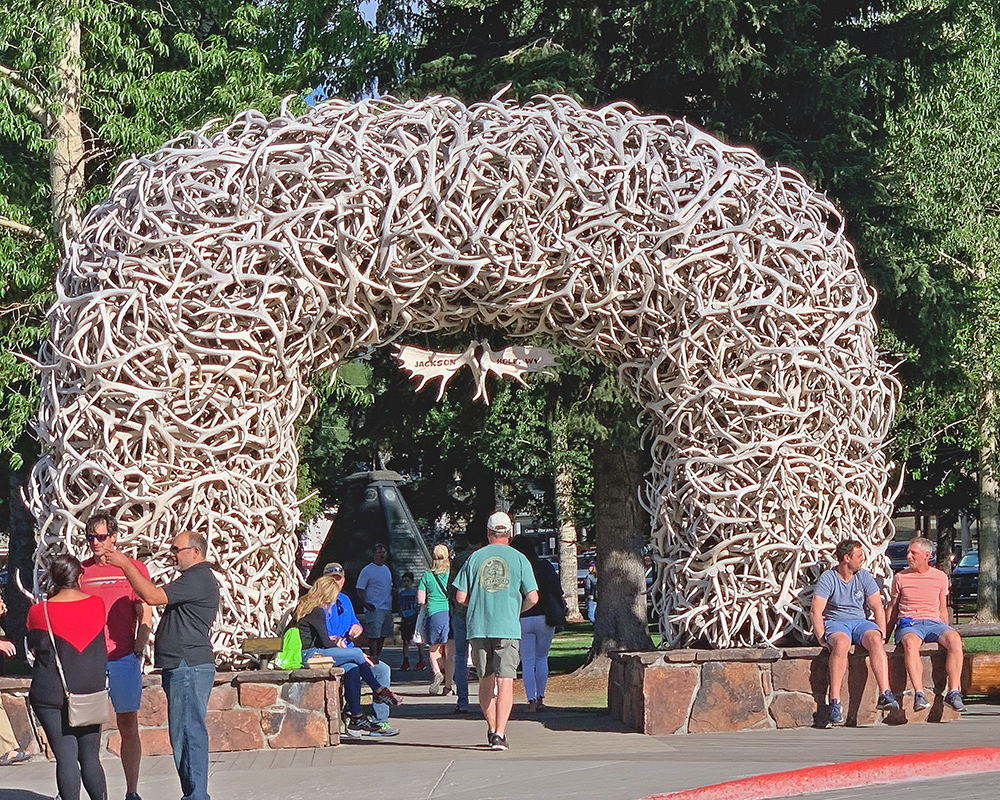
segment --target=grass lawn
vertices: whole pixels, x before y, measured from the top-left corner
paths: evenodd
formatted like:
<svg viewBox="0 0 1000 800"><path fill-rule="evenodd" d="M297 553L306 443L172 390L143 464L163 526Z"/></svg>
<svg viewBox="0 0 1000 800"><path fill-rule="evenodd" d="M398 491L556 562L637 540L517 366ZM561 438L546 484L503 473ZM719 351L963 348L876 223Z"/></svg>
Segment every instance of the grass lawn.
<svg viewBox="0 0 1000 800"><path fill-rule="evenodd" d="M1000 636L983 636L981 637L964 637L963 642L964 652L969 653L1000 652Z"/></svg>

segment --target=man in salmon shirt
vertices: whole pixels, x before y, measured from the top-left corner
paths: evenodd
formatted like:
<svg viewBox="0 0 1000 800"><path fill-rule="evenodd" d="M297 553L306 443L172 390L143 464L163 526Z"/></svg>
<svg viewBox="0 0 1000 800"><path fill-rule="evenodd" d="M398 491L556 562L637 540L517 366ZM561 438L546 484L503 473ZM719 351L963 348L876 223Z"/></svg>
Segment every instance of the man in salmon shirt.
<svg viewBox="0 0 1000 800"><path fill-rule="evenodd" d="M929 643L938 642L946 651L946 674L949 685L943 701L956 711L966 711L960 689L960 682L964 656L961 635L946 623L949 617L947 601L949 586L947 574L929 564L934 545L931 541L921 536L910 540L907 552L908 569L896 574L893 580L888 627L896 626L896 642L902 646L906 671L914 690L914 711L921 711L931 706L924 693L923 668L919 647L925 642Z"/></svg>
<svg viewBox="0 0 1000 800"><path fill-rule="evenodd" d="M110 514L102 513L89 518L86 527L86 538L93 555L83 563L84 570L80 582L81 591L104 600L107 616L105 631L109 688L121 739L120 754L126 780L126 800L140 800L137 790L142 750L137 715L141 700L142 682L141 659L150 634L152 617L150 606L146 605L135 591L121 569L108 563L108 555L116 549L118 527L116 519ZM148 580L148 570L141 562L129 559Z"/></svg>

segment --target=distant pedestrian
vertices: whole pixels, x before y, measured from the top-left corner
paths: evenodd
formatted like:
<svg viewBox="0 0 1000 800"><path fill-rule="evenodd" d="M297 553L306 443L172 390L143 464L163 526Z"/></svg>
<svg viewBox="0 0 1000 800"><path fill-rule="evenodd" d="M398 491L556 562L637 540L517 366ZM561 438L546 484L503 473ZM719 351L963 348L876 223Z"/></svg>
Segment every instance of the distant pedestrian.
<svg viewBox="0 0 1000 800"><path fill-rule="evenodd" d="M379 543L372 548L373 560L361 570L356 585L357 599L362 608L364 620L363 628L369 643L369 653L374 661L380 660L385 638L393 635L392 597L393 585L392 573L386 563L388 552L384 544Z"/></svg>
<svg viewBox="0 0 1000 800"><path fill-rule="evenodd" d="M598 587L597 566L596 561L592 560L588 563L588 573L584 580L584 593L588 620L593 623L596 619L596 612L598 597Z"/></svg>
<svg viewBox="0 0 1000 800"><path fill-rule="evenodd" d="M417 590L414 584L414 574L408 571L401 576L401 587L397 594L400 616L400 637L402 641L402 656L401 671L407 671L411 669L409 658L409 648L413 641L418 613ZM417 655L417 669L422 669L424 665L421 644L414 644Z"/></svg>
<svg viewBox="0 0 1000 800"><path fill-rule="evenodd" d="M467 629L479 678L479 702L488 725L487 741L492 750L508 750L505 731L513 703L513 685L519 660L518 645L521 634L519 615L539 601L537 587L531 566L523 555L509 546L513 526L510 516L503 512L495 512L487 522L488 545L470 556L455 580L457 602L468 605Z"/></svg>
<svg viewBox="0 0 1000 800"><path fill-rule="evenodd" d="M106 615L105 635L108 649L108 684L120 739L120 756L126 780L126 800L141 800L137 792L142 751L138 722L138 712L141 704L142 682L141 660L151 631L152 616L151 609L135 591L121 569L110 564L108 554L117 548L118 522L111 514L102 513L89 518L86 527L86 538L93 556L84 562L80 588L88 594L101 598L105 605ZM134 567L148 580L150 575L144 564L132 559Z"/></svg>
<svg viewBox="0 0 1000 800"><path fill-rule="evenodd" d="M454 658L454 645L450 635L450 618L447 586L450 570L450 554L447 544L437 544L434 548L431 568L425 572L419 585L417 595L419 605L426 605L429 658L433 676L429 694L448 694L453 690Z"/></svg>
<svg viewBox="0 0 1000 800"><path fill-rule="evenodd" d="M480 532L476 537L470 533L466 536L467 547L459 553L452 563L449 587L450 610L454 645L454 679L456 694L455 714L467 714L469 707L469 645L467 633L467 606L457 602L454 582L468 558L486 544L484 533Z"/></svg>
<svg viewBox="0 0 1000 800"><path fill-rule="evenodd" d="M81 564L74 556L62 554L54 558L48 568L48 597L30 607L27 618L27 646L35 658L28 697L32 708L44 731L48 745L56 759L56 783L60 800L79 800L81 781L91 800L107 800L106 777L100 761L101 725L69 726L66 692L85 694L100 692L106 687L107 651L104 632L106 616L103 600L80 592Z"/></svg>
<svg viewBox="0 0 1000 800"><path fill-rule="evenodd" d="M930 558L934 550L934 543L923 537L916 537L910 541L906 555L908 568L896 574L893 579L889 617L889 627L896 626L896 643L902 646L906 671L914 690L914 711L920 711L931 706L924 692L923 667L920 651L921 644L936 642L946 650L945 668L947 683L944 702L959 713L966 710L961 693L961 676L964 659L962 637L949 624L949 609L947 598L949 587L948 577L943 571L930 565Z"/></svg>
<svg viewBox="0 0 1000 800"><path fill-rule="evenodd" d="M9 719L1 703L0 706L0 766L5 766L23 762L30 758L29 754L20 748ZM4 637L4 630L0 627L0 655L7 657L13 657L16 653L16 645ZM2 598L0 598L0 619L7 614L7 608Z"/></svg>
<svg viewBox="0 0 1000 800"><path fill-rule="evenodd" d="M208 800L209 741L206 721L207 707L216 672L210 632L218 612L220 595L218 583L207 560L207 539L195 531L186 531L176 536L169 550L181 575L162 587L154 585L127 556L116 550L108 554L108 562L122 569L137 594L149 605L166 607L157 628L154 644L154 663L162 672L162 685L167 701L168 732L184 800Z"/></svg>
<svg viewBox="0 0 1000 800"><path fill-rule="evenodd" d="M566 624L566 606L558 576L552 564L540 558L533 542L527 536L519 536L512 540L512 546L524 555L530 563L538 587L539 601L533 606L520 614L521 638L519 647L523 679L527 700L527 711L532 713L545 709L544 698L548 675L548 655L557 626Z"/></svg>

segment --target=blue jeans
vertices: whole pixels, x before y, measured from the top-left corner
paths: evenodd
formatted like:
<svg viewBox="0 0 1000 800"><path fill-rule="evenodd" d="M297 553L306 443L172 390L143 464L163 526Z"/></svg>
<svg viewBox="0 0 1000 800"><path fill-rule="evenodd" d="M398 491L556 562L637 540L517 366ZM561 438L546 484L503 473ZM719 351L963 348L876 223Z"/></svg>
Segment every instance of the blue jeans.
<svg viewBox="0 0 1000 800"><path fill-rule="evenodd" d="M596 600L587 600L587 617L589 621L593 622L595 621L597 604Z"/></svg>
<svg viewBox="0 0 1000 800"><path fill-rule="evenodd" d="M308 648L302 652L303 663L316 654L326 655L333 659L334 665L344 669L344 692L348 713L355 717L361 713L360 693L362 678L374 691L383 686L388 686L388 666L379 661L374 667L368 664L363 651L355 647L333 647L329 648ZM374 708L377 719L388 719L388 706L379 702ZM384 707L384 717L379 717L379 705Z"/></svg>
<svg viewBox="0 0 1000 800"><path fill-rule="evenodd" d="M208 800L209 744L206 722L207 707L215 676L215 664L188 665L182 660L177 668L162 670L162 686L166 696L168 708L168 730L175 763L182 790L182 800Z"/></svg>
<svg viewBox="0 0 1000 800"><path fill-rule="evenodd" d="M467 620L455 613L451 618L453 637L455 646L454 667L454 680L457 697L457 706L467 708L469 704L468 671L468 651Z"/></svg>

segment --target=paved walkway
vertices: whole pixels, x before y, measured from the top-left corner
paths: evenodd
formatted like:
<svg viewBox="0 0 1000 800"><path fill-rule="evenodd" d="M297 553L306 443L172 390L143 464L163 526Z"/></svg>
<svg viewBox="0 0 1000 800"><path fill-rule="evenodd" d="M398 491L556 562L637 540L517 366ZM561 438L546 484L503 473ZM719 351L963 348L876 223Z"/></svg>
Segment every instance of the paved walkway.
<svg viewBox="0 0 1000 800"><path fill-rule="evenodd" d="M631 800L760 774L886 755L1000 745L1000 706L974 704L960 722L871 728L807 729L652 737L626 732L602 711L558 707L538 715L517 714L507 730L512 749L502 754L485 749L485 724L476 712L466 717L452 715L453 697L428 697L425 683L396 685L408 702L392 714L402 734L392 739L349 742L339 747L308 750L213 754L210 787L213 800L328 800L376 796L388 800L476 798L482 800L505 798L600 798L608 800ZM0 769L0 800L47 800L55 795L54 764L40 761ZM145 758L140 789L144 800L177 800L180 793L171 757ZM120 764L110 755L105 762L112 800L123 798L124 790ZM962 800L975 800L975 794L965 793Z"/></svg>

